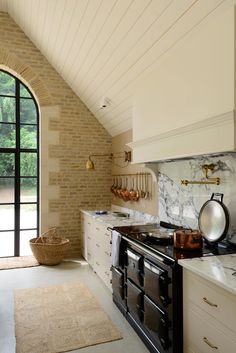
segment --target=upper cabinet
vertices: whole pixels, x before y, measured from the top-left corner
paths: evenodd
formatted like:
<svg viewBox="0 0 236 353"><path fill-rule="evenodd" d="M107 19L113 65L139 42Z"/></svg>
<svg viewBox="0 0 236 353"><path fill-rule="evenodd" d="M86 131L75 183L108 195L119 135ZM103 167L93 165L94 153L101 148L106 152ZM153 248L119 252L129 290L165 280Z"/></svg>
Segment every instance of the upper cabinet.
<svg viewBox="0 0 236 353"><path fill-rule="evenodd" d="M133 116L133 142L129 144L133 151L133 163L156 161L212 153L235 151L235 116L234 112L235 106L235 9L232 1L225 1L197 25L164 55L155 70L150 75L139 81L134 97Z"/></svg>

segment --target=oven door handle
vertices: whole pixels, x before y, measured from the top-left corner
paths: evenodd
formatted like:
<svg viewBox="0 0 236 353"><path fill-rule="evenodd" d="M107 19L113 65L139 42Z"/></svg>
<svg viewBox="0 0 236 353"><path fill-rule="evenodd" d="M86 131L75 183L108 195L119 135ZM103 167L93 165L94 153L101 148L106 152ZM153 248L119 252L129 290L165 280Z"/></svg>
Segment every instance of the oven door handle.
<svg viewBox="0 0 236 353"><path fill-rule="evenodd" d="M163 270L159 270L157 267L153 266L145 261L144 262L144 267L151 271L152 272L159 275L163 273L164 272Z"/></svg>
<svg viewBox="0 0 236 353"><path fill-rule="evenodd" d="M141 256L135 254L129 250L127 248L127 253L128 257L129 257L138 262L141 258Z"/></svg>
<svg viewBox="0 0 236 353"><path fill-rule="evenodd" d="M165 260L165 259L153 252L148 250L149 249L145 248L144 247L139 245L135 242L131 240L127 237L122 235L122 238L128 242L129 243L135 246L136 248L141 250L147 254L151 255L154 258L162 262L166 261Z"/></svg>

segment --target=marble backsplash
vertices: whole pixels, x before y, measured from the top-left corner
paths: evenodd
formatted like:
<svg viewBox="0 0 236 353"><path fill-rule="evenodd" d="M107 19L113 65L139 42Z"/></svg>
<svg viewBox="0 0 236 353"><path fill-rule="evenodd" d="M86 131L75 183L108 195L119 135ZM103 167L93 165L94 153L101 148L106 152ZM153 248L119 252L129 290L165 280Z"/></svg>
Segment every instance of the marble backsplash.
<svg viewBox="0 0 236 353"><path fill-rule="evenodd" d="M158 177L159 183L159 216L160 220L195 229L198 228L198 217L200 209L205 202L210 199L212 193L220 193L224 194L223 201L229 211L231 223L231 228L236 229L236 154L231 153L217 156L204 156L192 159L159 163L158 169L159 171ZM208 176L215 177L220 177L221 181L221 185L204 185L190 184L187 186L181 184L181 179L186 179L194 181L202 180L204 177L201 166L204 164L210 164L215 163L215 170Z"/></svg>

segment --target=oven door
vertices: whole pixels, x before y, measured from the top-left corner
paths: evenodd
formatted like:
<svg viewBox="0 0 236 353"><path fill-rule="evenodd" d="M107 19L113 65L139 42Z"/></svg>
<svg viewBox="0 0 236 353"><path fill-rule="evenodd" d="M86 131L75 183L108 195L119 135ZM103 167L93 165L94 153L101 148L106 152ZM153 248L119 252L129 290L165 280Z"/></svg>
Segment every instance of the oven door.
<svg viewBox="0 0 236 353"><path fill-rule="evenodd" d="M142 286L143 284L143 278L142 274L143 270L143 256L136 252L132 249L132 250L128 248L127 251L127 277L130 279L138 285Z"/></svg>
<svg viewBox="0 0 236 353"><path fill-rule="evenodd" d="M158 304L165 307L170 303L170 300L168 296L168 286L170 282L170 280L168 277L168 272L161 268L157 265L146 259L144 261L144 290L146 294Z"/></svg>
<svg viewBox="0 0 236 353"><path fill-rule="evenodd" d="M128 310L131 316L137 321L142 321L143 317L143 293L141 289L139 288L133 283L128 279L127 282L127 304Z"/></svg>
<svg viewBox="0 0 236 353"><path fill-rule="evenodd" d="M152 337L153 338L159 342L164 349L168 349L169 345L168 330L169 323L168 325L168 318L167 314L158 307L148 296L144 295L144 325L147 330Z"/></svg>
<svg viewBox="0 0 236 353"><path fill-rule="evenodd" d="M113 293L119 301L120 300L124 300L124 273L118 269L113 267L112 268L112 285Z"/></svg>

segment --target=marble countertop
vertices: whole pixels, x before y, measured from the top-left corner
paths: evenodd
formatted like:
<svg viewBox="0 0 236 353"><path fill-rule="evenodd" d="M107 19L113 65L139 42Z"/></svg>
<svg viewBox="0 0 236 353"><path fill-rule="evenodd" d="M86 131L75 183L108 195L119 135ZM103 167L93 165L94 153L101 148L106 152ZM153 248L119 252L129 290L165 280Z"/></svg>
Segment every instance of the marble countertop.
<svg viewBox="0 0 236 353"><path fill-rule="evenodd" d="M236 295L236 254L228 254L230 255L212 256L195 258L191 259L187 259L179 260L178 262L182 267L187 269L212 282L226 290Z"/></svg>
<svg viewBox="0 0 236 353"><path fill-rule="evenodd" d="M84 214L88 215L95 219L95 220L105 224L110 227L119 226L139 225L141 224L154 223L149 220L139 218L135 218L131 216L126 218L127 217L119 217L114 215L112 211L106 211L109 213L101 215L97 215L95 212L97 211L81 210Z"/></svg>

